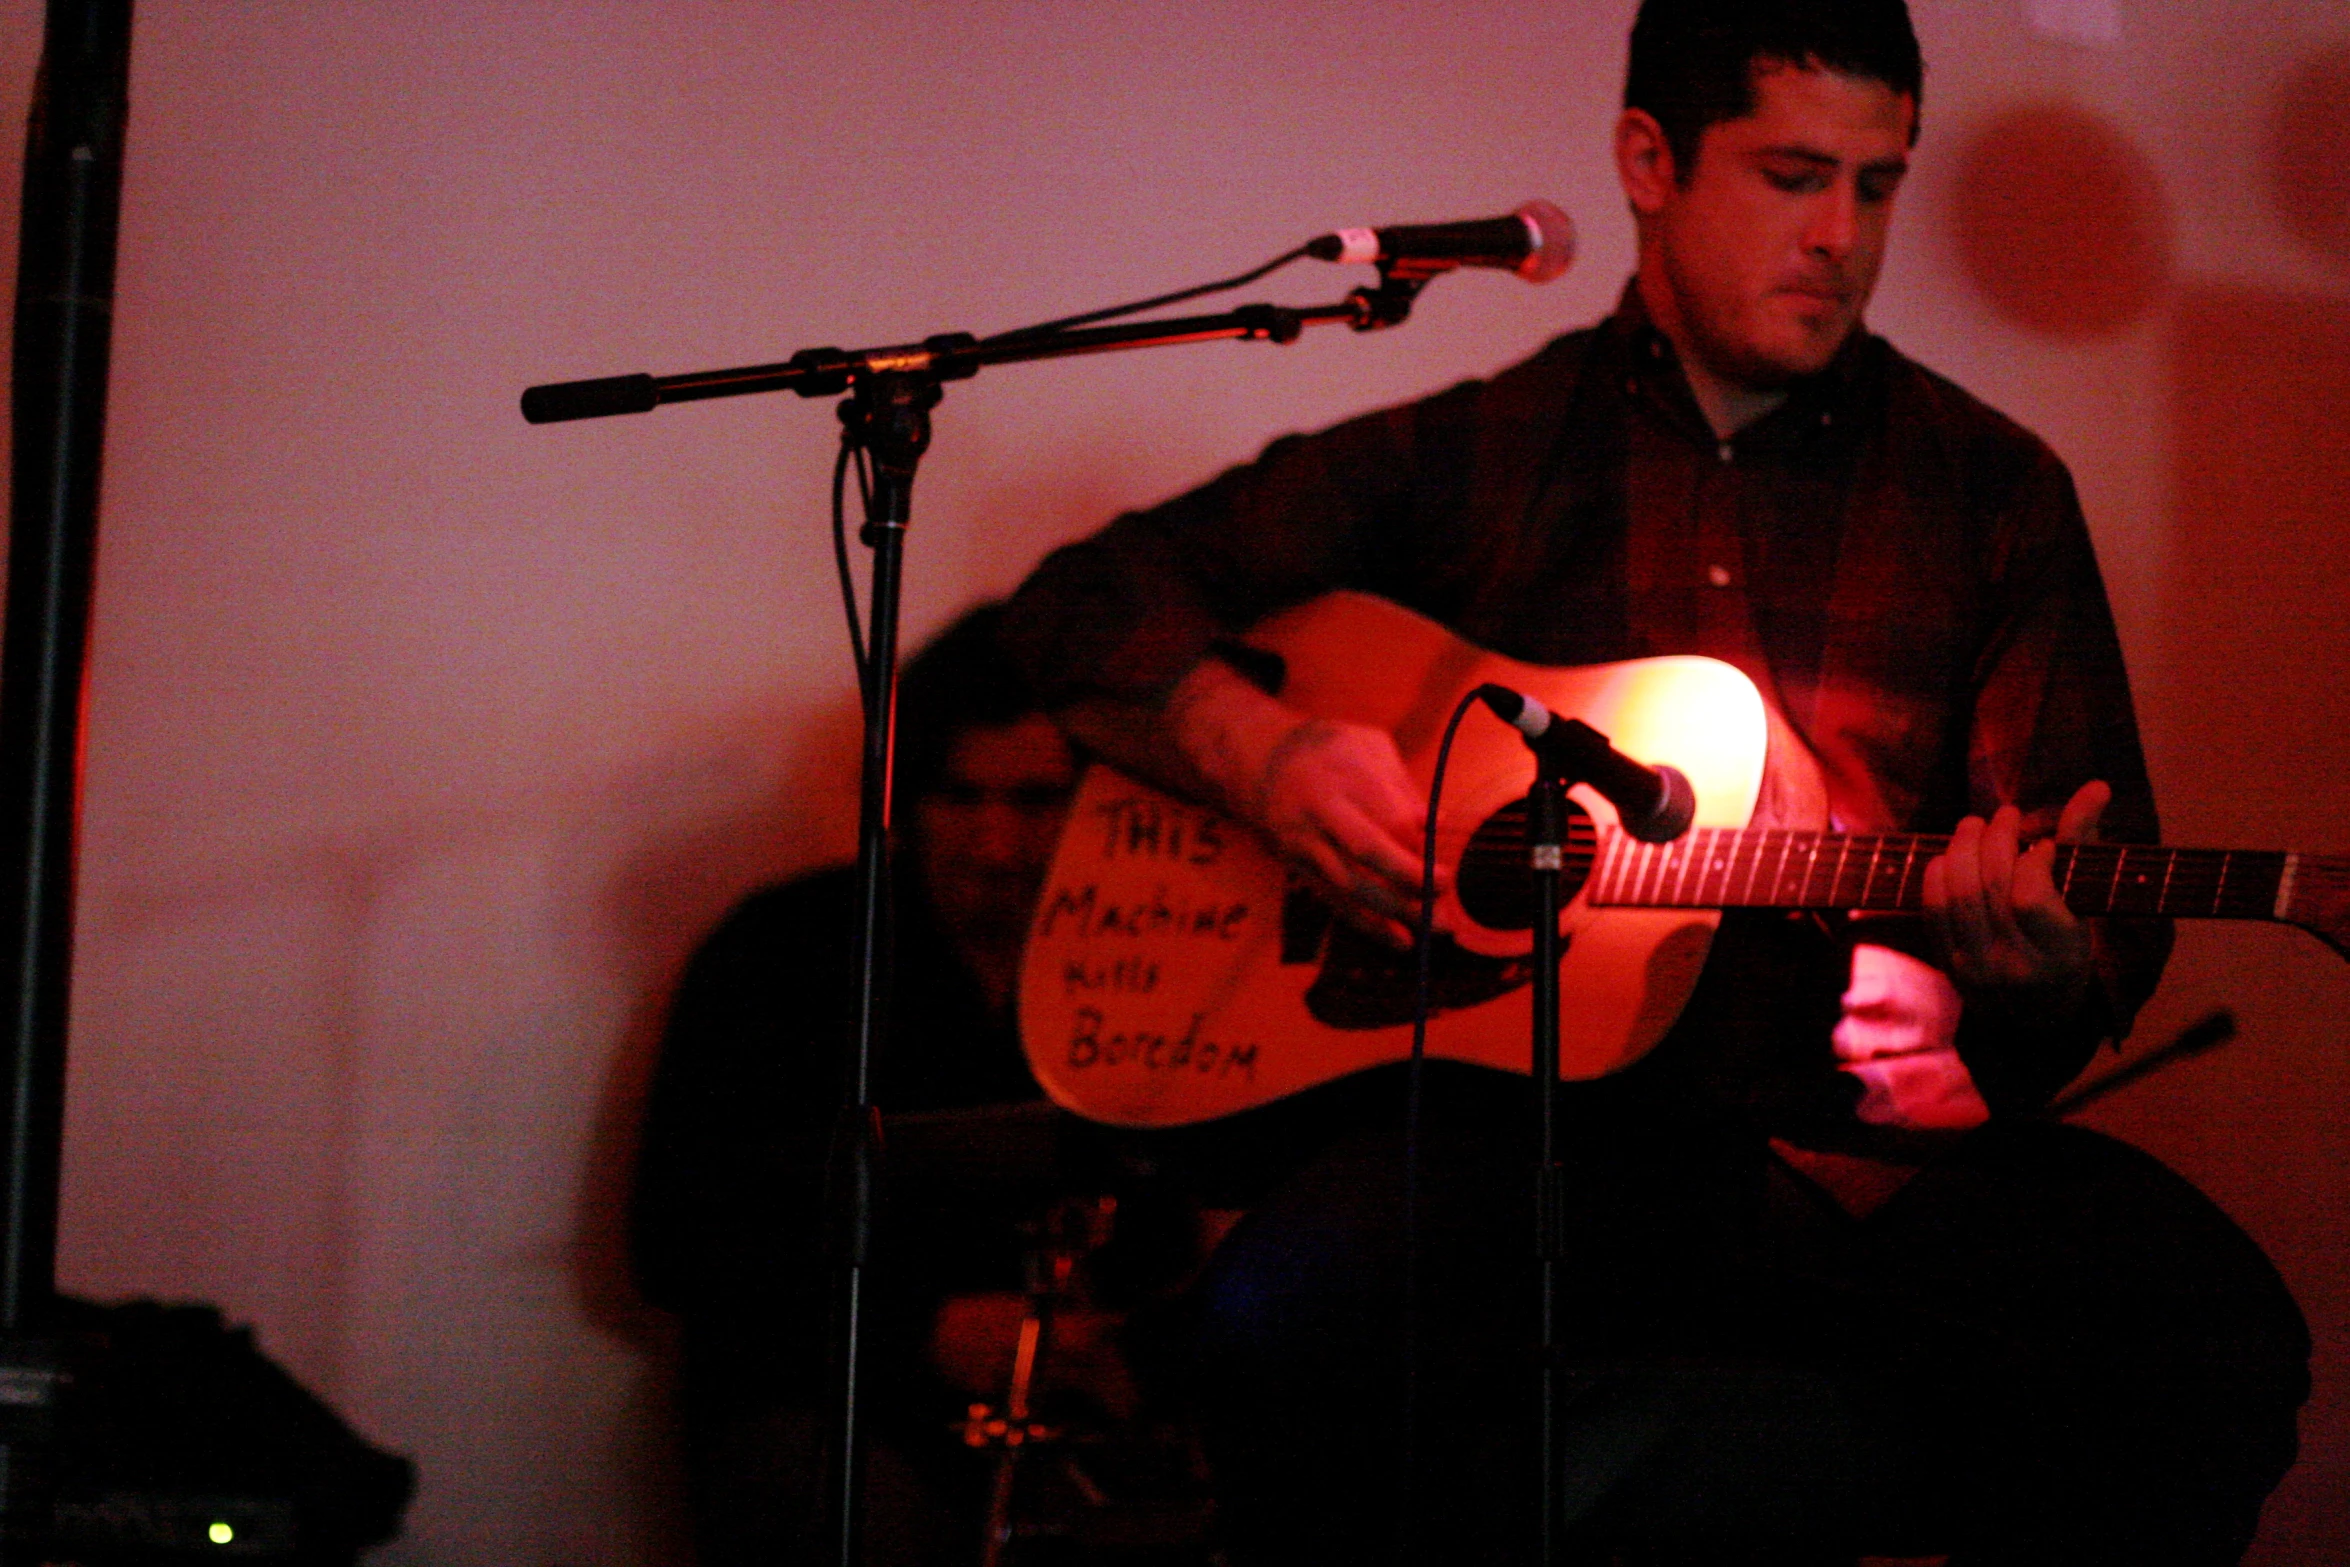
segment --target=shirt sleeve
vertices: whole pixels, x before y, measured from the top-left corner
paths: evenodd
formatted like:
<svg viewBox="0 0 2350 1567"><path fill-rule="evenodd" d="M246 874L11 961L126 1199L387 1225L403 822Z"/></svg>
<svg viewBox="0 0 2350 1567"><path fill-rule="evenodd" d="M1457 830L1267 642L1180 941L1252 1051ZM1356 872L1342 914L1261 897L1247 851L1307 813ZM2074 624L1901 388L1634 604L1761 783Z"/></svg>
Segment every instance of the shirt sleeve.
<svg viewBox="0 0 2350 1567"><path fill-rule="evenodd" d="M1377 587L1433 465L1439 470L1466 460L1458 423L1470 415L1476 382L1427 402L1373 413L1309 437L1282 437L1256 459L1162 506L1120 517L1100 533L1051 554L1014 597L1005 639L1052 707L1099 696L1149 703L1161 697L1223 638L1281 610L1341 586Z"/></svg>
<svg viewBox="0 0 2350 1567"><path fill-rule="evenodd" d="M2091 541L2070 476L2053 454L2035 440L1990 532L1991 624L1976 671L1966 762L1969 811L1986 816L2006 801L2025 811L2027 834L2052 833L2063 805L2084 782L2102 779L2114 790L2099 831L2106 841L2158 842L2159 824L2118 639ZM2060 1018L2000 1016L1977 1004L1961 1024L1958 1045L1987 1101L1999 1111L2037 1109L2083 1068L2101 1039L2121 1039L2158 980L2172 942L2169 921L2112 917L2090 921L2096 982L2078 1015Z"/></svg>

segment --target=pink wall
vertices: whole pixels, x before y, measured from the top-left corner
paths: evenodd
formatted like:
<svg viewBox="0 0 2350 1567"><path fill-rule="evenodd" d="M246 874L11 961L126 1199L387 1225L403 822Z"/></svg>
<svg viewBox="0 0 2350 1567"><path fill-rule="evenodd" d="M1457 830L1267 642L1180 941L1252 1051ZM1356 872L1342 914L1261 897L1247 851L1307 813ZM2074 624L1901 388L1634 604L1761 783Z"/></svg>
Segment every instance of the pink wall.
<svg viewBox="0 0 2350 1567"><path fill-rule="evenodd" d="M1629 264L1629 231L1603 157L1628 5L940 5L147 3L138 32L92 725L62 1272L75 1289L215 1299L368 1432L422 1460L425 1484L397 1561L595 1566L658 1554L660 1332L613 1278L610 1213L645 1046L676 961L738 889L842 847L851 693L821 524L829 412L774 398L532 431L512 402L534 380L760 360L800 347L999 327L1237 269L1335 224L1482 214L1545 194L1583 224L1585 261L1547 291L1488 275L1439 283L1407 331L995 371L949 392L919 497L909 627L919 634L1120 506L1165 495L1284 431L1492 368L1606 308ZM2350 849L2350 697L2342 696L2350 255L2339 6L2324 1L1918 3L1932 73L1926 138L1876 325L2047 435L2076 466L2115 594L2175 839ZM2096 1117L2184 1168L2254 1231L2287 1271L2322 1340L2304 1464L2272 1505L2259 1562L2350 1560L2350 970L2292 931L2190 930L2137 1048L2223 1003L2244 1019L2239 1043L2133 1090ZM38 40L35 0L0 0L0 121L19 126ZM2119 15L2118 43L2079 43L2024 21ZM1267 286L1292 301L1332 296L1345 278L1319 269Z"/></svg>

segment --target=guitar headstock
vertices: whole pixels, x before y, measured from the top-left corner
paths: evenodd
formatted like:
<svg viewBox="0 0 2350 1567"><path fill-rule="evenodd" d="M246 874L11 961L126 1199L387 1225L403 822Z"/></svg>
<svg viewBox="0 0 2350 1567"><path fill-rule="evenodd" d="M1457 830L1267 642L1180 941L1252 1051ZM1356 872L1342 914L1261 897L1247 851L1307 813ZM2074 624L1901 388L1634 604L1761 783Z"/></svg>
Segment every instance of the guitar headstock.
<svg viewBox="0 0 2350 1567"><path fill-rule="evenodd" d="M2313 933L2346 959L2350 959L2350 856L2296 855L2293 882L2280 917Z"/></svg>

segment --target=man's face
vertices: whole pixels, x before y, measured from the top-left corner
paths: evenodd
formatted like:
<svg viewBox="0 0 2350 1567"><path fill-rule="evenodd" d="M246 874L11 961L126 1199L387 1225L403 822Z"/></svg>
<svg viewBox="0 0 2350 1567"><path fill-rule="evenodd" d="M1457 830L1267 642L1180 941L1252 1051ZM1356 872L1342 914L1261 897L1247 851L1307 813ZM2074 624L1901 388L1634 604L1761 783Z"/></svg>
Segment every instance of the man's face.
<svg viewBox="0 0 2350 1567"><path fill-rule="evenodd" d="M1695 170L1685 184L1673 178L1669 149L1640 166L1642 114L1628 110L1618 152L1628 193L1644 224L1642 291L1661 329L1713 374L1742 387L1765 391L1826 367L1856 325L1876 282L1885 249L1895 193L1906 168L1915 104L1879 81L1763 62L1755 73L1755 113L1708 127L1701 137Z"/></svg>
<svg viewBox="0 0 2350 1567"><path fill-rule="evenodd" d="M983 941L1019 941L1058 838L1075 780L1076 762L1058 729L1042 714L1033 714L1006 725L976 725L958 734L937 785L913 800L915 847L933 906L951 935Z"/></svg>

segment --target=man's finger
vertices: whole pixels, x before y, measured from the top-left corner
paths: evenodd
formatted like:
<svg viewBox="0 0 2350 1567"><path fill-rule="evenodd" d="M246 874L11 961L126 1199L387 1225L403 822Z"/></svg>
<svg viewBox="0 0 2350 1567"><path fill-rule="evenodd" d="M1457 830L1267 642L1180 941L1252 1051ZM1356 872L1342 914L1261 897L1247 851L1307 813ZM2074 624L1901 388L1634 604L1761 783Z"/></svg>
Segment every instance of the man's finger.
<svg viewBox="0 0 2350 1567"><path fill-rule="evenodd" d="M1980 847L1984 824L1979 818L1967 817L1954 830L1949 848L1938 862L1943 869L1939 878L1943 896L1941 913L1944 941L1955 962L1968 963L1986 946L1989 934L1983 911Z"/></svg>
<svg viewBox="0 0 2350 1567"><path fill-rule="evenodd" d="M2015 918L2016 890L2014 880L2021 856L2019 847L2021 815L2013 806L2002 806L1984 829L1981 854L1983 889L1982 903L1986 940L1985 949L1977 955L1989 966L2003 968L2017 960L2027 941Z"/></svg>
<svg viewBox="0 0 2350 1567"><path fill-rule="evenodd" d="M2054 843L2044 840L2018 856L2010 881L2009 907L2018 922L2027 910L2049 911L2062 906L2053 881Z"/></svg>
<svg viewBox="0 0 2350 1567"><path fill-rule="evenodd" d="M1337 852L1354 864L1358 871L1387 885L1399 898L1417 898L1421 880L1421 857L1417 846L1386 829L1361 810L1341 806L1323 828Z"/></svg>
<svg viewBox="0 0 2350 1567"><path fill-rule="evenodd" d="M1305 847L1297 863L1312 885L1312 889L1345 923L1391 947L1408 948L1417 911L1417 901L1368 871L1325 831Z"/></svg>
<svg viewBox="0 0 2350 1567"><path fill-rule="evenodd" d="M2092 780L2076 791L2061 812L2056 836L2059 842L2095 842L2102 813L2112 798L2112 790L2105 782Z"/></svg>

